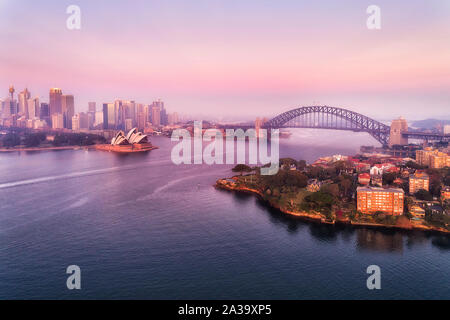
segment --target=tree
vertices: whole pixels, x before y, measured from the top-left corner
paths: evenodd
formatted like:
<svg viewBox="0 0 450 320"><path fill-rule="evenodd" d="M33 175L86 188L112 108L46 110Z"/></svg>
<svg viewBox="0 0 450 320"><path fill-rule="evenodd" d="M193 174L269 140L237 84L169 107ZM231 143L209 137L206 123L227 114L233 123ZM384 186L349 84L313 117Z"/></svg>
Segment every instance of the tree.
<svg viewBox="0 0 450 320"><path fill-rule="evenodd" d="M440 196L441 186L443 178L444 178L440 170L434 169L429 169L426 171L429 176L429 189L431 194L436 197Z"/></svg>
<svg viewBox="0 0 450 320"><path fill-rule="evenodd" d="M447 215L442 213L432 213L432 212L428 207L425 211L425 220L429 223L435 226L442 227L449 229L450 220L450 216Z"/></svg>
<svg viewBox="0 0 450 320"><path fill-rule="evenodd" d="M389 185L393 184L394 180L397 178L397 174L392 172L385 172L387 173L383 173L382 177L383 183L383 185Z"/></svg>
<svg viewBox="0 0 450 320"><path fill-rule="evenodd" d="M339 196L339 186L336 184L327 184L322 187L321 190L322 191L331 195L336 198Z"/></svg>
<svg viewBox="0 0 450 320"><path fill-rule="evenodd" d="M243 172L251 172L252 170L252 168L244 164L239 164L235 166L232 170L234 172L240 172L240 176L241 174L242 176Z"/></svg>
<svg viewBox="0 0 450 320"><path fill-rule="evenodd" d="M41 140L39 136L35 134L30 134L25 136L24 143L26 147L36 147L40 145Z"/></svg>
<svg viewBox="0 0 450 320"><path fill-rule="evenodd" d="M306 161L304 160L299 160L297 163L297 169L301 171L305 169L307 165Z"/></svg>
<svg viewBox="0 0 450 320"><path fill-rule="evenodd" d="M291 170L287 172L285 179L285 185L287 186L291 186L301 188L303 188L307 186L307 182L308 178L303 174L298 171L295 171Z"/></svg>
<svg viewBox="0 0 450 320"><path fill-rule="evenodd" d="M307 210L315 210L326 213L326 212L330 212L333 202L334 204L334 199L332 195L328 193L321 190L317 191L319 192L315 192L309 195L304 198L305 201L302 204L302 209Z"/></svg>
<svg viewBox="0 0 450 320"><path fill-rule="evenodd" d="M420 200L431 201L433 200L433 196L427 191L423 189L421 189L415 193L415 197Z"/></svg>
<svg viewBox="0 0 450 320"><path fill-rule="evenodd" d="M427 167L425 166L423 166L415 162L410 160L411 161L408 161L405 165L406 167L414 169L423 169Z"/></svg>
<svg viewBox="0 0 450 320"><path fill-rule="evenodd" d="M284 166L290 167L292 165L296 165L297 163L297 161L291 158L280 158L279 162L280 166L286 165Z"/></svg>
<svg viewBox="0 0 450 320"><path fill-rule="evenodd" d="M342 191L345 194L343 195L347 195L353 183L350 177L340 176L339 179L340 179L339 186Z"/></svg>
<svg viewBox="0 0 450 320"><path fill-rule="evenodd" d="M20 145L20 138L19 134L15 133L7 133L3 139L3 145L8 148L10 147L14 147L18 145Z"/></svg>
<svg viewBox="0 0 450 320"><path fill-rule="evenodd" d="M309 178L313 178L321 180L325 180L328 175L328 174L322 167L318 166L309 166L308 169L308 173L307 173Z"/></svg>
<svg viewBox="0 0 450 320"><path fill-rule="evenodd" d="M336 161L333 165L335 169L337 174L339 174L342 170L346 169L346 165L345 161L339 160L341 161Z"/></svg>

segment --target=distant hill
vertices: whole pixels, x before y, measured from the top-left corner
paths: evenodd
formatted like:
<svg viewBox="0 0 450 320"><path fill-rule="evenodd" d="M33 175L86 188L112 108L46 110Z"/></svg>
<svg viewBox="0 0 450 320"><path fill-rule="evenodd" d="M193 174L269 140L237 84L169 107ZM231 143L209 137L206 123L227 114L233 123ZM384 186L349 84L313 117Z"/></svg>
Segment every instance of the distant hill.
<svg viewBox="0 0 450 320"><path fill-rule="evenodd" d="M424 120L420 120L412 122L410 125L412 127L418 128L429 129L435 128L439 125L443 126L444 125L450 124L450 120L427 119L426 119Z"/></svg>

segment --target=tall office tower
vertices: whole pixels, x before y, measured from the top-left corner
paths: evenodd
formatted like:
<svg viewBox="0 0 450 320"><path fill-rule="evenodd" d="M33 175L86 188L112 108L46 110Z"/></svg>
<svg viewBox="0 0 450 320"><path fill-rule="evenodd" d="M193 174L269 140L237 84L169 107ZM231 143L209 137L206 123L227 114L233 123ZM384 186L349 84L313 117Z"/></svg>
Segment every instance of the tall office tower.
<svg viewBox="0 0 450 320"><path fill-rule="evenodd" d="M89 129L91 129L94 127L95 119L96 107L96 103L94 102L88 102L88 114L87 112L88 117Z"/></svg>
<svg viewBox="0 0 450 320"><path fill-rule="evenodd" d="M27 88L26 88L21 92L19 93L18 98L18 103L19 101L18 108L18 114L21 115L26 115L27 111L27 103L31 96L31 95ZM28 116L27 119L29 119Z"/></svg>
<svg viewBox="0 0 450 320"><path fill-rule="evenodd" d="M116 126L117 129L123 129L124 127L124 123L126 116L126 101L123 101L119 99L116 99L114 103L114 109L115 107L114 114Z"/></svg>
<svg viewBox="0 0 450 320"><path fill-rule="evenodd" d="M401 117L398 119L393 120L391 124L390 131L389 146L391 147L394 145L407 145L408 143L408 138L402 136L402 133L408 131L408 125L406 119L405 119Z"/></svg>
<svg viewBox="0 0 450 320"><path fill-rule="evenodd" d="M177 123L178 123L178 115L175 111L174 113L169 113L168 116L168 123L169 125L173 125Z"/></svg>
<svg viewBox="0 0 450 320"><path fill-rule="evenodd" d="M130 131L133 127L133 124L132 119L128 118L130 119L126 119L125 122L125 130L126 132Z"/></svg>
<svg viewBox="0 0 450 320"><path fill-rule="evenodd" d="M103 111L97 111L95 114L94 128L95 127L103 124Z"/></svg>
<svg viewBox="0 0 450 320"><path fill-rule="evenodd" d="M62 113L64 117L64 128L72 129L72 118L74 115L74 99L73 95L61 95L61 107Z"/></svg>
<svg viewBox="0 0 450 320"><path fill-rule="evenodd" d="M64 127L64 119L63 114L59 113L54 113L56 114L51 115L52 128L55 129L63 129Z"/></svg>
<svg viewBox="0 0 450 320"><path fill-rule="evenodd" d="M95 114L96 110L96 102L88 102L88 111L90 112L94 112Z"/></svg>
<svg viewBox="0 0 450 320"><path fill-rule="evenodd" d="M152 105L152 125L155 126L159 126L161 125L160 110L159 106L155 105Z"/></svg>
<svg viewBox="0 0 450 320"><path fill-rule="evenodd" d="M49 125L51 124L49 110L49 104L47 103L41 103L40 106L39 118L47 123L47 125Z"/></svg>
<svg viewBox="0 0 450 320"><path fill-rule="evenodd" d="M18 109L17 111L18 106L17 105L17 101L8 97L4 102L4 107L3 112L6 118L17 114Z"/></svg>
<svg viewBox="0 0 450 320"><path fill-rule="evenodd" d="M164 109L164 104L162 101L161 105L160 114L160 119L161 125L167 125L168 121L168 117L165 107Z"/></svg>
<svg viewBox="0 0 450 320"><path fill-rule="evenodd" d="M88 114L83 112L79 113L78 113L72 117L71 122L72 120L72 130L77 131L81 130L82 129L88 129Z"/></svg>
<svg viewBox="0 0 450 320"><path fill-rule="evenodd" d="M37 97L33 98L31 98L27 100L26 107L26 111L25 113L26 119L34 119L39 117L39 111L40 107L39 102L39 98Z"/></svg>
<svg viewBox="0 0 450 320"><path fill-rule="evenodd" d="M87 112L88 129L93 129L95 121L95 112Z"/></svg>
<svg viewBox="0 0 450 320"><path fill-rule="evenodd" d="M116 120L116 124L117 128L121 129L125 129L125 123L126 119L131 119L133 124L137 123L136 122L136 104L134 101L120 100L116 100L115 103Z"/></svg>
<svg viewBox="0 0 450 320"><path fill-rule="evenodd" d="M144 104L140 103L136 103L136 111L138 116L139 113L144 111Z"/></svg>
<svg viewBox="0 0 450 320"><path fill-rule="evenodd" d="M51 117L53 114L62 113L62 97L61 99L62 94L62 90L58 88L52 88L50 89L49 98L49 112Z"/></svg>
<svg viewBox="0 0 450 320"><path fill-rule="evenodd" d="M154 119L153 117L153 110L152 112L152 124L154 121L158 122L158 125L163 125L167 124L167 115L166 111L164 107L164 102L159 99L158 100L153 102L152 105L152 111L153 109L153 107L157 107L159 110L158 115L159 113L159 119Z"/></svg>
<svg viewBox="0 0 450 320"><path fill-rule="evenodd" d="M144 110L146 122L151 122L151 105L145 104L144 106Z"/></svg>
<svg viewBox="0 0 450 320"><path fill-rule="evenodd" d="M80 125L80 129L88 129L89 127L89 118L87 113L81 112L80 114L79 112Z"/></svg>
<svg viewBox="0 0 450 320"><path fill-rule="evenodd" d="M103 106L103 128L106 129L116 129L116 120L115 104L113 103L104 103Z"/></svg>
<svg viewBox="0 0 450 320"><path fill-rule="evenodd" d="M73 116L71 120L72 124L71 128L72 128L73 131L79 131L80 129L80 121L79 114L77 114Z"/></svg>
<svg viewBox="0 0 450 320"><path fill-rule="evenodd" d="M146 125L147 122L146 117L148 114L146 111L147 107L146 105L139 103L137 103L136 106L136 126L141 130L145 129Z"/></svg>
<svg viewBox="0 0 450 320"><path fill-rule="evenodd" d="M45 119L45 118L50 116L49 109L49 104L47 103L41 103L40 106L40 111L39 116L41 119Z"/></svg>
<svg viewBox="0 0 450 320"><path fill-rule="evenodd" d="M141 112L138 112L137 117L137 125L138 129L142 131L143 130L146 128L146 119L145 114L142 110Z"/></svg>
<svg viewBox="0 0 450 320"><path fill-rule="evenodd" d="M126 106L126 110L125 115L126 113L125 119L131 119L132 121L134 127L136 123L136 118L137 114L136 109L136 105L135 101L127 101Z"/></svg>

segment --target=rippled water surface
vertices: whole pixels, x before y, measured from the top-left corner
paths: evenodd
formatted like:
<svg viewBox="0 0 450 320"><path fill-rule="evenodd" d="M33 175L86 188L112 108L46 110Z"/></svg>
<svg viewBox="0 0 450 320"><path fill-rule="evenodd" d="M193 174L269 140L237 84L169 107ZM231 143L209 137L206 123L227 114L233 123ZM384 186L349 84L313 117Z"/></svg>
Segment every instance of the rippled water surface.
<svg viewBox="0 0 450 320"><path fill-rule="evenodd" d="M419 232L404 232L328 226L305 222L269 209L252 195L240 195L218 190L212 187L216 179L231 175L230 166L185 165L175 166L170 160L171 141L163 137L151 139L161 148L147 154L122 156L107 152L76 150L44 152L0 154L0 298L125 298L188 299L207 298L244 299L405 298L423 299L434 298L450 298L450 254L447 237ZM320 156L338 153L353 154L360 144L375 142L365 135L337 132L321 133L320 142L314 140L319 131L303 131L282 142L281 155L311 161ZM65 268L72 264L80 265L82 273L82 291L67 290ZM382 290L369 291L366 287L366 267L372 264L380 265L382 272Z"/></svg>

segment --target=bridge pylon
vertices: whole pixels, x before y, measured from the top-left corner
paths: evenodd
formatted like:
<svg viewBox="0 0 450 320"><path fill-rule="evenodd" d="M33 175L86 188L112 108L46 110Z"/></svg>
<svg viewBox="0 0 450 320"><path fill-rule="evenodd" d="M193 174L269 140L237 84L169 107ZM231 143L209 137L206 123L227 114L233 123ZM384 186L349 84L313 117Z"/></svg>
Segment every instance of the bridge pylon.
<svg viewBox="0 0 450 320"><path fill-rule="evenodd" d="M408 125L406 119L405 119L401 117L398 119L394 119L391 124L390 128L389 145L391 147L394 145L408 145L408 137L403 135L404 132L405 134L408 130Z"/></svg>

